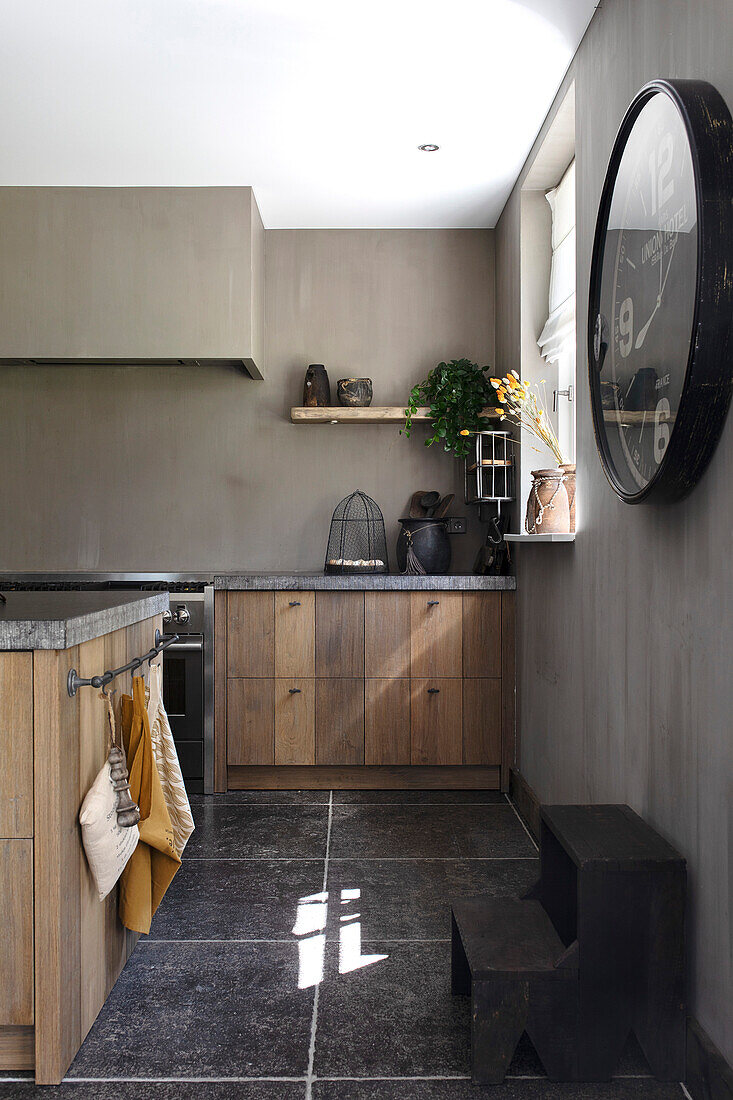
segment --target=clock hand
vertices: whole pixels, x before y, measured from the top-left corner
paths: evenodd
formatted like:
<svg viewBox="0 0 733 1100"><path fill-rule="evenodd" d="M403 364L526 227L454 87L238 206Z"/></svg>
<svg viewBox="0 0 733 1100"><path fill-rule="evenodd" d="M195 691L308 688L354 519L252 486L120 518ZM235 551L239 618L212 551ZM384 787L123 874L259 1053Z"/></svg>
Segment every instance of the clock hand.
<svg viewBox="0 0 733 1100"><path fill-rule="evenodd" d="M642 347L648 330L655 315L661 304L661 292L657 297L656 304L651 314L646 323L637 335L634 347L637 350Z"/></svg>
<svg viewBox="0 0 733 1100"><path fill-rule="evenodd" d="M635 349L637 350L642 347L648 330L655 315L660 307L674 252L679 234L676 234L670 250L669 262L663 280L662 279L662 258L660 254L660 291L657 297L655 306L649 318L646 323L637 335L635 343Z"/></svg>

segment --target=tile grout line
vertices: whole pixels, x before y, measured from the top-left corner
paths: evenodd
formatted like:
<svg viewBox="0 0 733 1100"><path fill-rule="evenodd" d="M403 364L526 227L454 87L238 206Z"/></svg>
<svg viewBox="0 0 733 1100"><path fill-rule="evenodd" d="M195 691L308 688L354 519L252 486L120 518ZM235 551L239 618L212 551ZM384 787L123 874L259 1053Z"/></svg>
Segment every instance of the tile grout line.
<svg viewBox="0 0 733 1100"><path fill-rule="evenodd" d="M63 1084L108 1083L258 1083L263 1082L302 1083L307 1080L305 1076L266 1075L260 1076L213 1076L157 1076L68 1077L63 1078ZM343 1082L454 1081L470 1081L468 1074L442 1075L385 1075L377 1074L372 1076L347 1076L325 1075L313 1079L319 1082ZM517 1074L507 1073L505 1081L549 1081L545 1074ZM609 1081L644 1080L654 1081L652 1074L618 1074L611 1077ZM0 1077L0 1085L7 1083L25 1083L35 1087L34 1079L30 1075L26 1077ZM678 1082L684 1096L692 1100L683 1082Z"/></svg>
<svg viewBox="0 0 733 1100"><path fill-rule="evenodd" d="M307 1072L305 1083L305 1100L312 1100L312 1092L314 1076L314 1066L318 1011L321 982L319 981L315 986L311 1024ZM328 875L333 814L333 791L330 791L326 842L322 891L325 899L328 883ZM324 926L324 955L325 957L326 930Z"/></svg>
<svg viewBox="0 0 733 1100"><path fill-rule="evenodd" d="M531 856L505 856L477 857L473 856L425 857L414 857L410 856L396 857L372 857L354 856L330 857L330 862L432 862L436 861L463 862L532 861L536 861L537 855ZM232 857L220 856L204 857L188 856L185 862L321 862L320 857L280 857L266 856Z"/></svg>
<svg viewBox="0 0 733 1100"><path fill-rule="evenodd" d="M183 945L208 944L252 944L293 945L296 941L292 939L278 939L256 938L247 939L236 938L169 939L159 938L149 938L137 941L140 946L147 944L178 946ZM443 937L429 938L368 937L361 940L362 943L426 944L440 943L451 943L450 938ZM339 943L338 938L326 942Z"/></svg>
<svg viewBox="0 0 733 1100"><path fill-rule="evenodd" d="M505 793L504 797L506 798L507 802L513 811L527 836L536 850L539 852L539 846L525 824L514 805L509 798L508 794Z"/></svg>

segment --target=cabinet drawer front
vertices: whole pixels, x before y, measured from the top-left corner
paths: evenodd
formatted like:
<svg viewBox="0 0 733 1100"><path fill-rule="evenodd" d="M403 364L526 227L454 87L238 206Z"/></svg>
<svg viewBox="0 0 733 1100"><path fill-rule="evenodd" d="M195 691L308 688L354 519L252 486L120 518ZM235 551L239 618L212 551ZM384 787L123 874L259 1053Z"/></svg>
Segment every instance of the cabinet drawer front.
<svg viewBox="0 0 733 1100"><path fill-rule="evenodd" d="M316 677L353 678L364 677L364 592L316 592Z"/></svg>
<svg viewBox="0 0 733 1100"><path fill-rule="evenodd" d="M277 679L275 683L275 765L311 765L315 763L315 682L313 678Z"/></svg>
<svg viewBox="0 0 733 1100"><path fill-rule="evenodd" d="M411 592L411 673L413 677L460 677L462 673L462 593L441 592Z"/></svg>
<svg viewBox="0 0 733 1100"><path fill-rule="evenodd" d="M463 681L463 763L469 765L500 765L502 760L502 699L501 680L472 678Z"/></svg>
<svg viewBox="0 0 733 1100"><path fill-rule="evenodd" d="M367 678L365 682L365 765L410 765L410 679Z"/></svg>
<svg viewBox="0 0 733 1100"><path fill-rule="evenodd" d="M33 856L33 840L0 840L0 919L2 923L2 936L0 940L0 1026L15 1025L31 1025L34 1021Z"/></svg>
<svg viewBox="0 0 733 1100"><path fill-rule="evenodd" d="M229 592L228 597L227 638L227 674L231 677L272 677L274 673L274 592Z"/></svg>
<svg viewBox="0 0 733 1100"><path fill-rule="evenodd" d="M338 764L364 764L364 680L354 678L317 678L316 683L316 763L321 765Z"/></svg>
<svg viewBox="0 0 733 1100"><path fill-rule="evenodd" d="M377 678L395 678L410 677L410 592L365 592L365 676Z"/></svg>
<svg viewBox="0 0 733 1100"><path fill-rule="evenodd" d="M462 680L457 678L428 678L411 680L411 764L416 765L444 765L461 764L463 760L462 737Z"/></svg>
<svg viewBox="0 0 733 1100"><path fill-rule="evenodd" d="M32 653L6 652L0 655L0 838L27 838L33 836L33 660Z"/></svg>
<svg viewBox="0 0 733 1100"><path fill-rule="evenodd" d="M274 609L275 621L275 640L274 645L275 677L301 677L312 678L315 674L315 592L292 592L282 591L275 593Z"/></svg>
<svg viewBox="0 0 733 1100"><path fill-rule="evenodd" d="M468 677L501 677L501 592L474 592L463 594L463 676Z"/></svg>
<svg viewBox="0 0 733 1100"><path fill-rule="evenodd" d="M247 679L229 679L227 686L227 760L229 765L274 765L274 681L270 678L251 678Z"/></svg>

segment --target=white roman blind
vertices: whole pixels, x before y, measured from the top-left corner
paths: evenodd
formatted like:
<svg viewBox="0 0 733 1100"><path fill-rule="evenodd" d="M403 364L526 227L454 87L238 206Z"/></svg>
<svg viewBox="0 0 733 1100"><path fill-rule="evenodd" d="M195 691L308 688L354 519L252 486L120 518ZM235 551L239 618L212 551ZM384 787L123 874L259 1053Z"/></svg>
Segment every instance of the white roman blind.
<svg viewBox="0 0 733 1100"><path fill-rule="evenodd" d="M557 187L548 192L546 196L552 211L552 254L549 299L549 315L537 343L545 359L550 363L558 362L575 348L576 312L575 277L576 273L575 246L575 160L568 168Z"/></svg>

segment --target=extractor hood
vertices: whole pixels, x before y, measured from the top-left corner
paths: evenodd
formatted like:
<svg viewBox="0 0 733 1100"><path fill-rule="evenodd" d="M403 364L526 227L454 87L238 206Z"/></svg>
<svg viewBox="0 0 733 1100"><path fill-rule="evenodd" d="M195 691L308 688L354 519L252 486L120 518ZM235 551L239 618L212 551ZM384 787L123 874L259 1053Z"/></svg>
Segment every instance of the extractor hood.
<svg viewBox="0 0 733 1100"><path fill-rule="evenodd" d="M264 229L251 187L154 188L1 187L0 202L0 363L57 364L190 363L235 365L257 379L263 378L263 310Z"/></svg>

